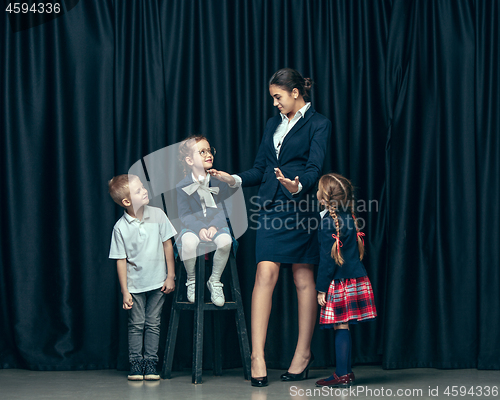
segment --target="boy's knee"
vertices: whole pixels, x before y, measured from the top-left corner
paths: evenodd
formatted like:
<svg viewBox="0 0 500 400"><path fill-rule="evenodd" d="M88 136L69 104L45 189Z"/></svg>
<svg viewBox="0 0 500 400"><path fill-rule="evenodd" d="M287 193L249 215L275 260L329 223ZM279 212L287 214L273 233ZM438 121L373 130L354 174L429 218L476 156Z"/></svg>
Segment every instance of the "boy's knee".
<svg viewBox="0 0 500 400"><path fill-rule="evenodd" d="M139 320L129 321L128 326L128 330L132 333L141 332L141 334L143 330L145 325L145 319L143 319Z"/></svg>
<svg viewBox="0 0 500 400"><path fill-rule="evenodd" d="M156 330L154 329L160 330L161 320L160 316L157 317L153 317L147 318L144 325L145 329Z"/></svg>

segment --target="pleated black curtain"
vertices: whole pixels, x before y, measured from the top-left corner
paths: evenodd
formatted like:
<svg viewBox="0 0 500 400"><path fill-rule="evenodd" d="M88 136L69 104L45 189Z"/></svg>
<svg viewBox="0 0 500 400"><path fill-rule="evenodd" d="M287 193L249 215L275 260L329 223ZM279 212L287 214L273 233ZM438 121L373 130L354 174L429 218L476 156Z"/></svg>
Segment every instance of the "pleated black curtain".
<svg viewBox="0 0 500 400"><path fill-rule="evenodd" d="M500 369L500 353L499 232L500 153L499 132L499 3L495 1L437 0L349 1L183 0L103 1L61 2L66 14L30 29L16 30L6 12L1 27L0 62L0 164L3 184L0 225L0 367L44 370L127 368L126 314L122 309L115 263L107 258L112 226L122 213L107 194L107 181L147 155L194 133L203 133L218 150L215 167L235 174L252 166L267 118L276 114L266 83L275 70L289 65L314 80L312 105L333 122L332 138L324 170L341 172L358 187L359 213L366 223L367 245L366 267L374 289L379 316L377 321L353 327L353 363L381 363L384 368L432 367ZM297 303L290 269L283 269L274 297L266 351L269 368L288 368L297 338ZM248 328L250 324L250 303L255 271L255 225L250 218L250 229L239 239L238 262ZM233 315L224 318L224 367L241 366ZM334 364L333 333L317 329L312 342L318 365ZM174 363L177 368L191 366L191 319L183 318ZM165 336L172 301L168 299L163 313L162 342ZM253 215L251 198L257 189L245 189L249 218ZM204 367L211 368L211 349L207 344Z"/></svg>
<svg viewBox="0 0 500 400"><path fill-rule="evenodd" d="M387 186L388 256L385 273L386 279L383 365L390 368L430 366L444 368L499 368L499 320L493 316L498 306L498 258L499 228L493 200L498 197L498 178L485 182L484 178L498 171L498 140L495 132L498 128L498 70L492 65L498 65L498 27L493 16L498 16L498 2L401 1L393 3L387 50L386 89L388 139L386 180ZM484 152L495 152L494 158L484 158Z"/></svg>
<svg viewBox="0 0 500 400"><path fill-rule="evenodd" d="M388 182L389 255L386 273L387 278L386 303L389 319L406 317L412 319L387 331L384 340L392 344L383 355L389 367L400 367L404 365L421 366L427 365L446 368L475 367L477 363L477 323L468 323L464 316L472 316L476 321L481 289L477 278L478 272L476 240L479 230L476 217L476 168L474 124L475 112L475 55L474 2L398 2L392 10L403 18L391 20L391 26L399 35L390 35L387 58L387 91L392 95L393 107L389 109ZM459 333L459 340L451 339Z"/></svg>

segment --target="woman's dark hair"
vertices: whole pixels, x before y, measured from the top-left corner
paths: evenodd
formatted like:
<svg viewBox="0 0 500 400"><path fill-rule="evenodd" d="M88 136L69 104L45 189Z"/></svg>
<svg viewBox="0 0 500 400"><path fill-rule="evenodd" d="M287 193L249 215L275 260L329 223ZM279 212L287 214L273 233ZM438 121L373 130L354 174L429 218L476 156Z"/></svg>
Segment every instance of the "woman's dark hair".
<svg viewBox="0 0 500 400"><path fill-rule="evenodd" d="M304 97L305 100L309 100L310 96L309 93L312 86L314 82L309 78L303 78L301 74L297 71L293 69L289 68L283 68L274 73L269 82L269 86L274 85L278 86L286 90L291 93L295 87L298 90L300 95Z"/></svg>

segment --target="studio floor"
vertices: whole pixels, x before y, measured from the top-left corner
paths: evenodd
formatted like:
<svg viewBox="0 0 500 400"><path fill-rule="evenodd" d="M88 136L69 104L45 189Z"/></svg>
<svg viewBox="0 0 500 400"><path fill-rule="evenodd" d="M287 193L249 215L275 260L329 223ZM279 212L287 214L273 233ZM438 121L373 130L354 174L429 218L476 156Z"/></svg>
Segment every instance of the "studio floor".
<svg viewBox="0 0 500 400"><path fill-rule="evenodd" d="M318 369L310 370L310 379L300 382L286 383L279 380L282 370L269 370L270 385L265 388L252 388L249 381L244 381L242 369L223 370L223 376L213 376L211 371L204 371L202 384L192 385L190 371L174 372L172 379L153 382L128 382L126 372L114 370L73 371L69 372L46 372L11 369L0 370L0 400L27 399L67 399L76 400L141 399L145 400L162 399L217 399L221 400L238 399L264 400L324 398L332 397L339 398L371 399L389 397L406 399L467 398L473 399L480 398L499 399L500 371L416 369L392 370L384 370L379 366L359 366L354 369L357 384L350 389L320 389L315 387L315 381L330 374L330 370Z"/></svg>

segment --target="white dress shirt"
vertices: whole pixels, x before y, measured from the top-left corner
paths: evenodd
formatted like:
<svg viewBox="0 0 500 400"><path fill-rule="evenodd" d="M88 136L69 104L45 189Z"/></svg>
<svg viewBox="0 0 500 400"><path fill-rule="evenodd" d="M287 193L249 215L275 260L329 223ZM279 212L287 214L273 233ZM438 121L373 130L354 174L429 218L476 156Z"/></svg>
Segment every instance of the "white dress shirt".
<svg viewBox="0 0 500 400"><path fill-rule="evenodd" d="M275 131L273 135L273 141L276 153L277 160L279 156L282 144L286 136L299 120L300 118L304 118L305 114L312 104L308 101L301 109L296 112L294 116L291 120L284 114L280 113L282 121ZM242 182L241 177L235 174L231 176L235 179L235 184L229 187L234 188L241 186ZM291 193L294 195L298 194L302 189L302 185L299 181L298 189L295 193ZM290 177L291 181L296 177Z"/></svg>
<svg viewBox="0 0 500 400"><path fill-rule="evenodd" d="M296 112L294 116L291 120L284 114L280 113L282 121L274 133L273 138L274 145L276 152L276 156L278 160L282 143L289 132L293 128L300 118L304 118L306 112L310 107L312 103L308 102L301 109Z"/></svg>

